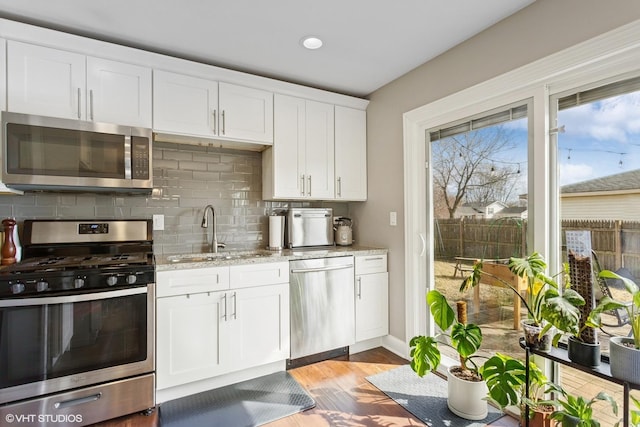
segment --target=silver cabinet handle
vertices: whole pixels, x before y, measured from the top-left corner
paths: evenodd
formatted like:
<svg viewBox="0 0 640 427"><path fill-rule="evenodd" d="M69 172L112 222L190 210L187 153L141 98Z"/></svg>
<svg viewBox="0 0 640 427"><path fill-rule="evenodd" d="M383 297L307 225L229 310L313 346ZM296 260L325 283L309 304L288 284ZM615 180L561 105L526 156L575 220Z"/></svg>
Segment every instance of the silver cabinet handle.
<svg viewBox="0 0 640 427"><path fill-rule="evenodd" d="M237 320L237 295L235 291L232 295L233 303L233 310L232 314L233 318Z"/></svg>
<svg viewBox="0 0 640 427"><path fill-rule="evenodd" d="M225 110L222 110L222 134L225 135L226 127L226 123Z"/></svg>
<svg viewBox="0 0 640 427"><path fill-rule="evenodd" d="M362 299L361 286L361 277L359 277L357 278L358 284L358 288L357 295L358 299Z"/></svg>
<svg viewBox="0 0 640 427"><path fill-rule="evenodd" d="M342 197L341 190L341 177L339 177L337 178L338 190L338 197Z"/></svg>
<svg viewBox="0 0 640 427"><path fill-rule="evenodd" d="M92 88L89 92L90 108L90 120L93 121L94 119L94 114L93 95L93 91Z"/></svg>
<svg viewBox="0 0 640 427"><path fill-rule="evenodd" d="M213 123L213 127L212 127L214 135L217 131L217 110L214 109L212 115Z"/></svg>
<svg viewBox="0 0 640 427"><path fill-rule="evenodd" d="M82 88L78 87L77 92L77 118L80 119L81 117L81 89Z"/></svg>
<svg viewBox="0 0 640 427"><path fill-rule="evenodd" d="M310 174L308 177L308 188L307 192L308 196L311 196L311 178L312 178Z"/></svg>
<svg viewBox="0 0 640 427"><path fill-rule="evenodd" d="M383 257L372 257L370 258L365 258L364 261L373 261L382 260L385 258Z"/></svg>
<svg viewBox="0 0 640 427"><path fill-rule="evenodd" d="M226 323L227 319L227 297L225 292L221 298L221 300L224 300L224 313L222 317L222 318Z"/></svg>
<svg viewBox="0 0 640 427"><path fill-rule="evenodd" d="M304 196L305 194L305 177L304 173L301 177L301 196Z"/></svg>

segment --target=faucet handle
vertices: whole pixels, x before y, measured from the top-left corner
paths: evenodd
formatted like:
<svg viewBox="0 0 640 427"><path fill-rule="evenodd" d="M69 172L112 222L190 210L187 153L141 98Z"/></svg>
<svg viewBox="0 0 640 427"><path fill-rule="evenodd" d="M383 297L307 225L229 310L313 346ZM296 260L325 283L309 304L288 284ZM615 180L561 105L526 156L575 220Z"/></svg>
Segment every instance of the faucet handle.
<svg viewBox="0 0 640 427"><path fill-rule="evenodd" d="M224 243L219 242L218 244L217 242L217 247L220 248L226 248L226 244Z"/></svg>

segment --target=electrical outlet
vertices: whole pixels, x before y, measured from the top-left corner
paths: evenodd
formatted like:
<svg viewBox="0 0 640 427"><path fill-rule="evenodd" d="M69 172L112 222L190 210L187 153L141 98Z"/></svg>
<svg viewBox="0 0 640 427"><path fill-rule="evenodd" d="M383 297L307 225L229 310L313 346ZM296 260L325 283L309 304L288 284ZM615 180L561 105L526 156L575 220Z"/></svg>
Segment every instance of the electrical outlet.
<svg viewBox="0 0 640 427"><path fill-rule="evenodd" d="M153 217L153 230L160 231L164 230L164 215L162 214L154 214Z"/></svg>
<svg viewBox="0 0 640 427"><path fill-rule="evenodd" d="M397 226L397 212L393 211L391 213L390 211L389 221L389 225L392 226Z"/></svg>

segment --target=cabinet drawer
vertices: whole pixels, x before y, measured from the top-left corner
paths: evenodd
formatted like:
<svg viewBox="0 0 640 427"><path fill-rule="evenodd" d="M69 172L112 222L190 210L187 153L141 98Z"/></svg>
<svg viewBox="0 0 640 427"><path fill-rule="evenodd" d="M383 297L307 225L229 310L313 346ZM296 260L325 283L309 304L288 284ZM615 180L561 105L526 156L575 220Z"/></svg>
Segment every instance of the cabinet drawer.
<svg viewBox="0 0 640 427"><path fill-rule="evenodd" d="M378 273L387 271L387 254L377 254L379 255L355 256L355 275L365 274Z"/></svg>
<svg viewBox="0 0 640 427"><path fill-rule="evenodd" d="M229 289L229 267L213 267L211 268L183 269L168 271L162 271L157 273L157 297L163 297L177 295L191 294L203 292L209 292Z"/></svg>
<svg viewBox="0 0 640 427"><path fill-rule="evenodd" d="M230 280L231 288L240 288L285 283L289 282L289 262L277 262L275 263L266 263L230 266Z"/></svg>

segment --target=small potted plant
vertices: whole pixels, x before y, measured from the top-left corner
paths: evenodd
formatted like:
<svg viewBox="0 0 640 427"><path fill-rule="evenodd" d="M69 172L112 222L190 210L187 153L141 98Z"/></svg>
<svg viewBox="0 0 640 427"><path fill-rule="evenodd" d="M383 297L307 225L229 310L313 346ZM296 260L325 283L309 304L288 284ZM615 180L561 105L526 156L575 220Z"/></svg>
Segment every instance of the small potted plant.
<svg viewBox="0 0 640 427"><path fill-rule="evenodd" d="M562 427L600 427L600 423L593 418L593 410L592 405L599 401L604 401L609 402L612 408L614 415L618 415L618 407L616 401L609 395L605 392L601 391L596 396L589 400L579 396L574 396L568 393L560 386L550 382L547 392L555 392L559 397L553 401L558 408L551 414L551 419L558 421Z"/></svg>
<svg viewBox="0 0 640 427"><path fill-rule="evenodd" d="M466 302L460 301L457 305L458 317L444 296L436 290L431 290L427 295L427 302L436 325L443 331L435 336L415 336L410 340L411 352L411 368L421 377L427 373L436 370L441 360L441 354L439 348L440 338L444 337L450 339L450 345L459 355L460 365L449 368L447 373L448 393L447 403L450 410L455 414L463 418L471 420L480 420L486 418L488 411L486 398L487 386L478 371L478 365L472 361L482 342L482 334L480 329L477 325L466 322Z"/></svg>
<svg viewBox="0 0 640 427"><path fill-rule="evenodd" d="M600 318L600 314L610 310L623 309L627 311L630 320L631 328L631 337L611 337L609 354L611 373L613 377L631 382L636 384L640 383L640 291L637 284L632 280L609 270L604 270L599 273L599 277L606 279L618 279L622 281L626 289L632 297L630 302L624 302L615 300L609 297L604 297L596 308L591 319L596 326L600 326L601 322Z"/></svg>
<svg viewBox="0 0 640 427"><path fill-rule="evenodd" d="M529 368L529 385L526 384L526 364L520 360L503 354L497 353L486 361L480 370L481 374L486 381L489 392L489 400L502 409L508 406L519 406L521 415L521 426L526 425L525 415L529 417L529 427L551 427L550 415L555 410L554 406L542 400L544 387L547 383L547 379L536 365L530 361Z"/></svg>
<svg viewBox="0 0 640 427"><path fill-rule="evenodd" d="M569 287L560 295L558 291L559 286L553 277L546 274L547 263L539 253L535 252L524 258L511 257L508 266L510 271L520 277L527 279L527 297L523 295L514 287L510 283L495 275L491 276L513 291L527 310L528 319L522 321L526 343L531 348L548 352L551 348L553 336L551 329L554 325L547 319L554 319L558 322L572 322L577 324L580 314L574 302L581 299L580 295ZM483 264L481 260L474 265L471 275L463 280L459 291L463 292L479 284L483 274L488 274L483 269Z"/></svg>

